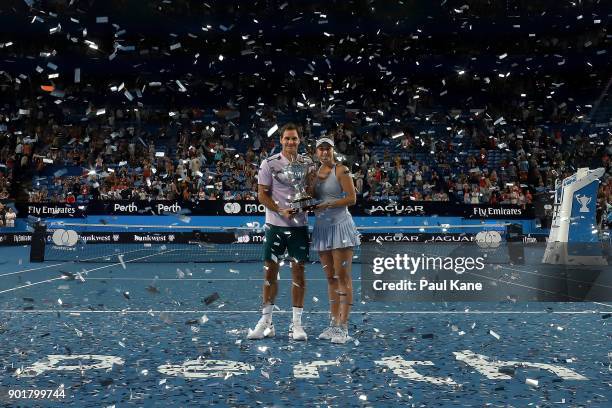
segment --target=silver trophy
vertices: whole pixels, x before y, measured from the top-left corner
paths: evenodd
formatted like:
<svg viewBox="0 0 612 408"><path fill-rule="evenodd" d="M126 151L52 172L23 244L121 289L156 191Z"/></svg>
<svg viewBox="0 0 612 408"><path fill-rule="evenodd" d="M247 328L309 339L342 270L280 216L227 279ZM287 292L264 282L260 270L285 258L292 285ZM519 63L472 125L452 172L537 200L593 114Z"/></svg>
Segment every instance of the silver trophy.
<svg viewBox="0 0 612 408"><path fill-rule="evenodd" d="M580 213L588 213L589 211L588 204L590 204L592 197L584 195L576 195L577 202L578 201L581 205L581 206L579 210Z"/></svg>
<svg viewBox="0 0 612 408"><path fill-rule="evenodd" d="M294 187L297 192L291 199L290 204L290 209L298 211L308 211L313 209L320 201L308 194L306 190L307 179L310 167L308 163L300 162L296 160L289 163L282 171L284 177L291 186Z"/></svg>

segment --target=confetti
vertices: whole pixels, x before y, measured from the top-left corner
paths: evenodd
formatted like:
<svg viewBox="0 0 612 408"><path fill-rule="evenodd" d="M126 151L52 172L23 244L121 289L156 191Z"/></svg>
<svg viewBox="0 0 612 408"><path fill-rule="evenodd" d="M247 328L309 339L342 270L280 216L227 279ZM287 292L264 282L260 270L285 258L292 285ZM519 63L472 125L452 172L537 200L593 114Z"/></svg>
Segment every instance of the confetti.
<svg viewBox="0 0 612 408"><path fill-rule="evenodd" d="M273 135L278 129L279 128L277 124L276 124L270 128L267 132L267 136L269 137Z"/></svg>
<svg viewBox="0 0 612 408"><path fill-rule="evenodd" d="M62 279L69 280L75 280L76 278L77 277L73 274L69 272L65 271L60 271L61 275L62 275Z"/></svg>
<svg viewBox="0 0 612 408"><path fill-rule="evenodd" d="M126 266L125 261L124 263L123 255L118 255L118 259L121 265L124 270L127 269Z"/></svg>
<svg viewBox="0 0 612 408"><path fill-rule="evenodd" d="M216 292L215 292L202 300L207 305L209 305L213 303L220 298L219 294Z"/></svg>

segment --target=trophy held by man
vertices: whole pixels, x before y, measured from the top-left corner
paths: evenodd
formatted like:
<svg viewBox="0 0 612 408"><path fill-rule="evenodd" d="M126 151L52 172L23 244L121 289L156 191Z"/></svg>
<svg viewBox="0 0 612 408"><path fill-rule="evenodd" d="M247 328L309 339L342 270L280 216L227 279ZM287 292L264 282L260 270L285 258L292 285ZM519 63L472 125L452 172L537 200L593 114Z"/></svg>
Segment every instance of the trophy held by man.
<svg viewBox="0 0 612 408"><path fill-rule="evenodd" d="M302 212L311 211L321 202L307 192L308 179L314 174L312 167L307 163L296 160L290 162L283 171L283 175L288 182L294 187L297 192L290 200L290 208L296 212Z"/></svg>

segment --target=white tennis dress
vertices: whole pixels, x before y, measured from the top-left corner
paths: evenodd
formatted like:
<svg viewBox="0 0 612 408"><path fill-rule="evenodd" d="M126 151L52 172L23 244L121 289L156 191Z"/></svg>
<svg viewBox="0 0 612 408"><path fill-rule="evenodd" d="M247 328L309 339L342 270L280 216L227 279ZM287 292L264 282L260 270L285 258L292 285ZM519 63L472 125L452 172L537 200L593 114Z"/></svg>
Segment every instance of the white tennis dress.
<svg viewBox="0 0 612 408"><path fill-rule="evenodd" d="M347 206L344 207L328 208L316 214L315 225L313 231L311 242L311 249L318 251L325 251L335 249L359 246L361 242L356 226L351 215L348 210ZM343 193L342 188L336 175L336 166L335 164L328 177L322 181L318 181L315 187L315 197L324 203L335 201L344 197L345 193Z"/></svg>

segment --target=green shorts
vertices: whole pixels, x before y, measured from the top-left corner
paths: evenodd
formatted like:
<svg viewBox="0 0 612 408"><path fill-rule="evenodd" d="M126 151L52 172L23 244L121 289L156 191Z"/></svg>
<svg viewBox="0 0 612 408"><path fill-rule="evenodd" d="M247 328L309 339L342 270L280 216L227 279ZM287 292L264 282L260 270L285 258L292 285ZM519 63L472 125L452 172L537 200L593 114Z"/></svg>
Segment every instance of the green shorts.
<svg viewBox="0 0 612 408"><path fill-rule="evenodd" d="M283 227L266 224L266 229L264 247L264 255L263 260L267 262L271 260L277 262L282 258L286 250L287 250L290 259L295 259L299 262L307 262L309 259L309 239L307 226L299 227Z"/></svg>

